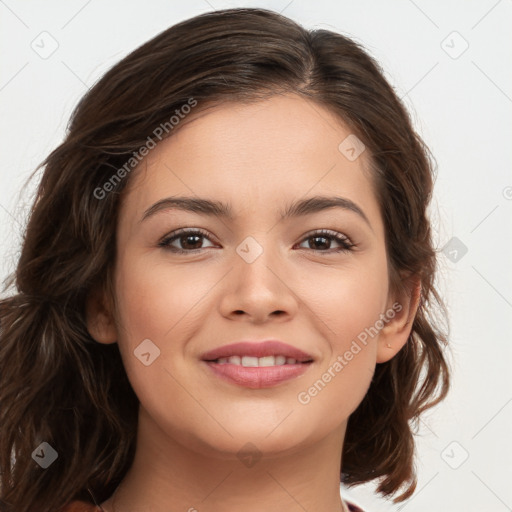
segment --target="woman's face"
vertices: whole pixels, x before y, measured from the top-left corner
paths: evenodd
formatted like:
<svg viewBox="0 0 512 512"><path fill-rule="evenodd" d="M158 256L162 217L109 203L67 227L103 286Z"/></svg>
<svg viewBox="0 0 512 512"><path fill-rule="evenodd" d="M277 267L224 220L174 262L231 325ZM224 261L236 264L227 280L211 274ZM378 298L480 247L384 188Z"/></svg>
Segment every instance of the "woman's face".
<svg viewBox="0 0 512 512"><path fill-rule="evenodd" d="M231 458L248 442L264 453L285 453L318 441L334 431L342 433L348 418L365 396L377 363L391 357L397 351L383 346L383 316L389 315L393 300L388 295L388 274L383 223L370 179L364 169L369 155L353 142L350 131L327 109L294 95L282 95L250 105L228 104L184 120L178 132L155 147L133 175L121 207L118 227L115 288L118 310L115 335L130 382L139 399L145 421L190 449ZM230 360L241 380L233 380L218 373L220 364L203 361L205 352L243 340L253 344L268 339L281 341L306 353L313 361L293 366L288 379L275 378L284 368L253 368L254 358ZM193 211L160 201L177 197L224 204L230 215L204 208ZM338 206L306 208L308 198L345 199ZM199 232L171 238L180 228ZM258 360L258 364L276 364L282 358Z"/></svg>

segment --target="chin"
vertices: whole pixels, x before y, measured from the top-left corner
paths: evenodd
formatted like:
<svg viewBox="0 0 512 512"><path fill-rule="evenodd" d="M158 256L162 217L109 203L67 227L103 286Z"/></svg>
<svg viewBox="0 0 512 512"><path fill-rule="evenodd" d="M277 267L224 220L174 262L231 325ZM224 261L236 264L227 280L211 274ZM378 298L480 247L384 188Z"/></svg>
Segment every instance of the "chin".
<svg viewBox="0 0 512 512"><path fill-rule="evenodd" d="M224 426L232 436L223 431L223 436L217 431L213 437L211 430L207 438L202 438L202 442L207 446L211 455L227 459L239 458L247 452L254 452L255 456L275 457L291 453L310 444L313 444L327 434L319 429L310 430L304 422L300 422L300 426L289 420L293 414L287 419L274 422L263 422L253 417L254 421L241 424L228 423Z"/></svg>

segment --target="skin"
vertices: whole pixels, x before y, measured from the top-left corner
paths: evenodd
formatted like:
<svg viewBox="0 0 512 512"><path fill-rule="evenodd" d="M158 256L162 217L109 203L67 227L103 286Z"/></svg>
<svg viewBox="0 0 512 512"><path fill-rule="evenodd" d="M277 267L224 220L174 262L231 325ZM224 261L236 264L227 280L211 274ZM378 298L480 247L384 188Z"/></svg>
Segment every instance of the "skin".
<svg viewBox="0 0 512 512"><path fill-rule="evenodd" d="M188 117L176 133L156 146L132 176L121 206L117 232L117 258L115 264L116 310L101 292L91 294L88 304L88 327L92 336L100 343L118 343L128 377L140 401L138 438L135 460L114 497L101 504L105 512L160 511L256 512L342 510L339 486L341 456L347 420L367 393L376 365L391 359L407 341L420 295L418 282L410 284L408 293L392 297L389 287L384 227L367 166L367 152L350 162L337 147L351 132L331 111L296 95L285 94L252 104L230 103ZM282 340L312 355L315 360L305 374L268 389L249 389L220 380L200 362L202 352L239 340L261 340L270 338ZM308 404L299 403L297 394L308 390L360 334L398 301L402 308L336 375ZM173 209L163 210L141 222L144 212L160 199L176 195L213 199L231 204L233 219ZM318 195L341 196L354 201L364 212L370 224L351 210L332 208L301 217L280 220L279 212L294 201ZM178 255L157 244L178 228L202 228L212 236L195 239L174 239L172 246L196 251ZM264 252L250 264L235 251L246 237L253 236ZM161 354L147 367L133 353L144 339L151 339ZM334 252L342 246L333 238L319 239L309 233L322 228L344 234L355 246L352 251ZM236 455L249 442L261 458L250 466Z"/></svg>

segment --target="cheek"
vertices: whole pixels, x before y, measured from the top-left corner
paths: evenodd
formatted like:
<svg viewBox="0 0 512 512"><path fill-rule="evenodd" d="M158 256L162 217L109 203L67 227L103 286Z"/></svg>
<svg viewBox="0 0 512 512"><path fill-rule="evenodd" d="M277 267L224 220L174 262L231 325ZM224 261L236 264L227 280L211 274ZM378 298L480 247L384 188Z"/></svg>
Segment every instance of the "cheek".
<svg viewBox="0 0 512 512"><path fill-rule="evenodd" d="M136 259L125 256L119 258L116 268L116 292L118 299L118 345L129 381L142 406L169 433L186 439L191 424L201 424L205 422L204 411L189 397L201 395L195 383L187 374L187 343L204 323L198 316L202 310L202 302L213 284L197 272L184 272L182 268L155 264L147 265L140 256Z"/></svg>
<svg viewBox="0 0 512 512"><path fill-rule="evenodd" d="M210 281L205 279L204 273L185 271L179 266L174 266L163 264L145 264L142 258L132 262L127 258L119 260L117 284L117 294L119 298L119 312L124 344L134 345L147 338L152 339L156 343L174 339L178 342L180 338L179 333L187 332L194 324L194 319L200 310L200 301L207 295L211 285Z"/></svg>
<svg viewBox="0 0 512 512"><path fill-rule="evenodd" d="M178 267L173 268L169 265L146 264L143 258L133 259L127 257L120 257L116 269L116 292L118 299L118 343L128 377L137 395L142 403L154 400L154 389L173 389L176 384L171 375L182 365L188 340L194 337L195 332L203 323L198 316L201 311L201 303L211 287L211 283L195 272L185 272ZM163 395L159 399L166 399Z"/></svg>
<svg viewBox="0 0 512 512"><path fill-rule="evenodd" d="M383 260L374 260L366 265L348 266L331 273L326 273L320 269L308 276L308 282L303 282L302 293L312 311L315 320L317 331L321 331L328 344L328 349L315 374L305 383L297 400L309 413L324 415L326 424L337 424L353 412L364 398L372 379L375 369L377 355L378 321L385 308L387 293L387 270L385 257ZM326 410L330 410L329 417L325 416ZM306 283L315 282L315 286Z"/></svg>
<svg viewBox="0 0 512 512"><path fill-rule="evenodd" d="M377 337L372 329L381 314L382 296L379 286L372 286L372 282L366 286L360 281L355 282L345 281L343 286L330 285L329 292L325 296L330 298L323 303L318 303L314 312L317 319L317 330L321 329L326 341L325 357L320 361L317 369L303 385L296 399L307 415L323 418L323 428L333 428L345 420L359 405L368 391L375 369L377 354Z"/></svg>
<svg viewBox="0 0 512 512"><path fill-rule="evenodd" d="M384 311L387 299L388 285L386 260L384 255L382 259L373 258L364 263L348 264L340 268L333 268L326 272L325 268L312 269L306 278L301 279L301 285L297 288L304 301L313 313L319 328L323 325L322 332L329 341L334 356L345 351L353 339L374 325Z"/></svg>
<svg viewBox="0 0 512 512"><path fill-rule="evenodd" d="M383 305L385 298L380 286L375 282L359 282L351 288L346 288L340 292L339 300L336 305L332 305L333 329L335 333L330 337L337 352L345 351L352 340L358 340L364 342L366 333L375 325L383 311ZM369 342L377 338L375 331L370 331L374 334L368 337L367 341Z"/></svg>

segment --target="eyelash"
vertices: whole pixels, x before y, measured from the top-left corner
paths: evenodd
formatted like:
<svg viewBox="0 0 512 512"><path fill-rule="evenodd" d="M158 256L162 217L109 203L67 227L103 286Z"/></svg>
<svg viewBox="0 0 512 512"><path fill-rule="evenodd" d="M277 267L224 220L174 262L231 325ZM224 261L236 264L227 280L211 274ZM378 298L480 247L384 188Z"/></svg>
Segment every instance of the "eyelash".
<svg viewBox="0 0 512 512"><path fill-rule="evenodd" d="M318 237L330 238L341 244L341 247L333 250L324 250L310 249L317 253L325 253L330 254L335 253L352 251L356 244L352 244L346 236L333 230L321 229L323 230L317 230L306 235L299 243L300 244L311 238ZM209 234L204 230L197 228L192 228L188 229L181 229L174 232L160 241L158 246L177 254L192 254L203 249L202 248L196 249L186 250L170 246L170 243L178 239L183 235L199 235L209 239Z"/></svg>

